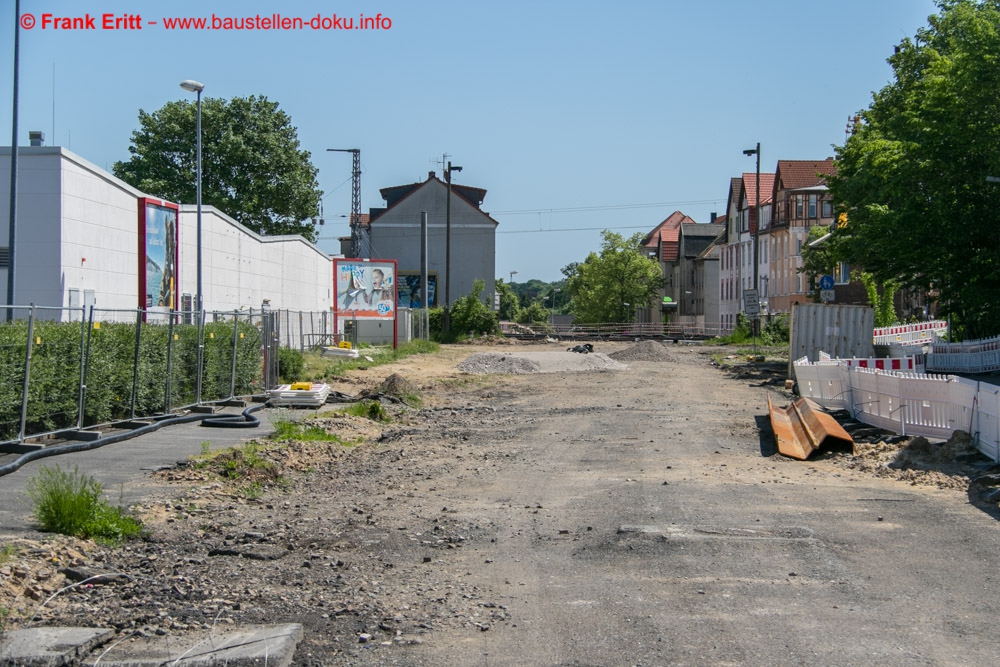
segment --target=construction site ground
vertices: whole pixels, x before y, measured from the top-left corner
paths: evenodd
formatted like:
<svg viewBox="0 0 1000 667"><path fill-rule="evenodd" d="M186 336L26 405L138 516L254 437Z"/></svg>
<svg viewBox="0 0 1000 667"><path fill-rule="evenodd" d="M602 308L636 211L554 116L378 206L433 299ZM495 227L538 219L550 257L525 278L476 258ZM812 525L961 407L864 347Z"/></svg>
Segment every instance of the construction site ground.
<svg viewBox="0 0 1000 667"><path fill-rule="evenodd" d="M41 465L78 465L100 479L101 465L86 466L90 452L34 463L0 480L5 504L0 519L0 621L7 629L34 626L88 626L114 629L119 651L155 637L179 650L213 632L269 624L302 623L304 633L293 657L298 665L615 665L712 664L933 665L994 664L1000 655L992 630L1000 613L1000 524L991 489L970 481L995 470L959 436L942 447L851 424L859 451L819 452L815 460L795 461L778 456L767 418L766 394L780 405L790 402L781 365L718 364L736 350L683 344L597 343L593 358L552 345L452 346L386 366L355 371L334 389L351 394L375 389L393 372L406 379L421 408L388 403L389 423L339 413L341 406L267 414L256 437L256 455L274 464L252 480L223 478L225 455L212 465L137 466L128 480L107 489L133 505L151 531L149 539L114 548L33 531L29 507L10 498ZM271 442L269 421L293 416L352 443ZM50 596L70 584L65 568L119 575ZM141 437L161 458L175 446L169 428ZM235 433L202 428L212 450L232 444ZM140 448L136 440L97 450L106 456Z"/></svg>

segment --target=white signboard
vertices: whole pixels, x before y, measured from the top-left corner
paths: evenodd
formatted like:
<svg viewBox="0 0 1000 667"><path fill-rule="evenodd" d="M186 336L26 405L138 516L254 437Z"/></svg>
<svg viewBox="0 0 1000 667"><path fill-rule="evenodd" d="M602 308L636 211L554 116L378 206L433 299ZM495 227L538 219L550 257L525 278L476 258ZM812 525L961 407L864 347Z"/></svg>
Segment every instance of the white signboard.
<svg viewBox="0 0 1000 667"><path fill-rule="evenodd" d="M758 291L757 289L747 289L743 291L744 309L745 314L752 317L760 316L760 307Z"/></svg>

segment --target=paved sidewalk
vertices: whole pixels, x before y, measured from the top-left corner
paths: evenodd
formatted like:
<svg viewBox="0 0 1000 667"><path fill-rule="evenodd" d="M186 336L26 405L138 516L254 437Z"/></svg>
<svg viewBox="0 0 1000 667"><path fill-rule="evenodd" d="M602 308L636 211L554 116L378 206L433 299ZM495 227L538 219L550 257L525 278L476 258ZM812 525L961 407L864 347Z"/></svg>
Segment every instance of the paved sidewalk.
<svg viewBox="0 0 1000 667"><path fill-rule="evenodd" d="M25 483L42 465L53 466L57 464L64 469L77 466L80 472L93 477L102 484L110 500L127 506L142 501L150 486L136 483L149 476L150 472L176 463L202 451L202 442L210 442L213 449L230 447L256 437L263 437L274 432L268 417L273 409L264 409L253 414L261 421L257 428L214 428L202 427L199 422L165 426L154 432L89 451L54 456L32 461L13 473L0 478L0 538L20 536L33 532L30 502L25 491ZM240 414L241 409L230 408L215 414ZM0 464L14 460L15 456L2 456Z"/></svg>

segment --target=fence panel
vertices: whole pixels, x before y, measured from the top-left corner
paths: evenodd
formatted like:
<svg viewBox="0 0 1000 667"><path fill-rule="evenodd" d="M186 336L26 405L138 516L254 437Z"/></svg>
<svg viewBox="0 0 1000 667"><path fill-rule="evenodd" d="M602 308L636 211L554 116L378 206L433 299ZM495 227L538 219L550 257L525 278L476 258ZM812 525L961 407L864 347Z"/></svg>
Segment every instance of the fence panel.
<svg viewBox="0 0 1000 667"><path fill-rule="evenodd" d="M978 449L995 461L1000 461L1000 387L987 383L981 383L978 388L976 417L973 435L976 438Z"/></svg>

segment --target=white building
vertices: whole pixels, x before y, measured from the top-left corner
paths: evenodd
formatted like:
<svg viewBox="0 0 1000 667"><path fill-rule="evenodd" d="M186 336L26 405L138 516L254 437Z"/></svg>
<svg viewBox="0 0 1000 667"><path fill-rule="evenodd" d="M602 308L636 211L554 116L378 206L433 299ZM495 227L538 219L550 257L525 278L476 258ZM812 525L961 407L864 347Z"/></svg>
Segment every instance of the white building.
<svg viewBox="0 0 1000 667"><path fill-rule="evenodd" d="M140 265L150 245L143 231L145 205L152 198L63 147L32 146L19 148L14 304L59 307L94 306L102 310L134 311L138 306L158 307L145 296L146 267ZM332 259L300 236L261 237L213 207L202 207L202 260L204 305L206 310L258 309L267 301L271 308L307 311L329 311L332 304ZM176 213L177 262L164 262L169 281L175 309L188 308L197 292L197 218L195 205L165 204ZM6 304L9 255L9 187L0 188L0 304ZM0 183L10 182L10 147L0 147Z"/></svg>

